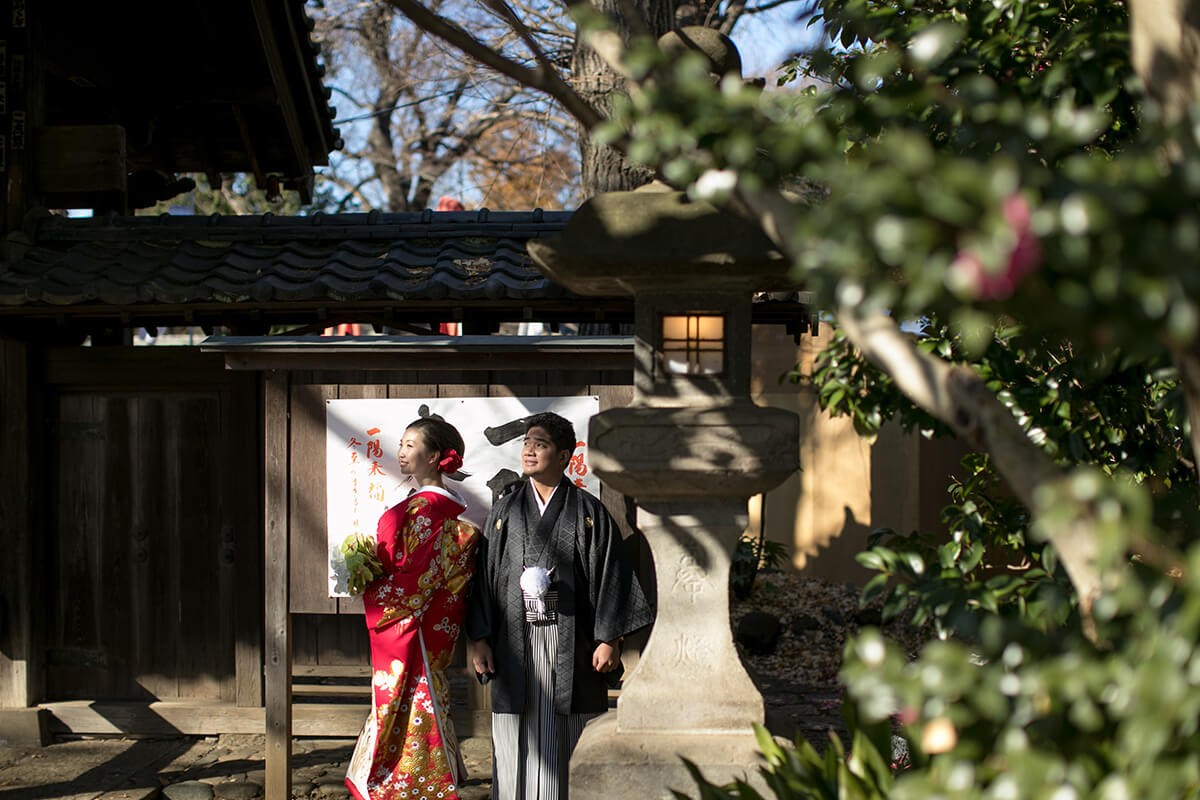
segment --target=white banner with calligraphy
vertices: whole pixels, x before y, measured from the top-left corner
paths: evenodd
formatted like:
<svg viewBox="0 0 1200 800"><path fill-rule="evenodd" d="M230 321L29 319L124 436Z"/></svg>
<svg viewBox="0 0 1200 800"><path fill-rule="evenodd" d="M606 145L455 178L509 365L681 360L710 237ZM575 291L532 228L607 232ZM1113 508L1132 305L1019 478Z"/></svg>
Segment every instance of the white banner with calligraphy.
<svg viewBox="0 0 1200 800"><path fill-rule="evenodd" d="M495 492L520 476L520 452L524 436L523 419L538 412L553 411L573 422L578 442L567 471L568 479L598 496L600 486L589 466L586 439L588 422L599 410L599 397L592 396L514 398L339 399L326 401L327 530L330 556L353 532L375 536L376 523L383 511L403 500L415 485L400 472L396 454L404 431L411 422L423 416L438 415L456 427L464 438L465 450L463 470L468 476L462 482L447 480L447 485L463 496L469 505L462 517L481 527L487 516ZM336 580L331 568L329 575L329 597L347 597L335 588Z"/></svg>

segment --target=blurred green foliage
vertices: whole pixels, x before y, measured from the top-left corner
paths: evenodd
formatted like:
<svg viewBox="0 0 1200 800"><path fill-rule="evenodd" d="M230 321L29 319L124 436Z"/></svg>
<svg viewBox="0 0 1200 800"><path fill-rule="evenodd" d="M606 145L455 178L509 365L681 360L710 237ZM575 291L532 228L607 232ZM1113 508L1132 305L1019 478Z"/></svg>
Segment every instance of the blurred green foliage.
<svg viewBox="0 0 1200 800"><path fill-rule="evenodd" d="M1169 127L1131 69L1125 3L984 0L817 0L809 5L811 20L827 34L826 46L789 62L782 82L804 81L805 88L761 93L732 76L713 82L699 56L668 63L649 42L634 43L626 62L639 83L599 132L698 198L732 205L760 190L788 189L793 204L774 222L795 258L792 267L823 309L855 308L923 322L917 347L976 372L1068 479L1040 491L1037 517L1009 494L986 452L967 457L948 489L947 535L879 530L865 543L860 562L878 572L862 598L933 624L942 637L912 659L872 631L848 643L843 677L853 713L850 754L839 741L820 758L802 743L793 751L769 746L765 779L777 797L1200 798L1200 551L1195 534L1200 501L1189 419L1174 357L1194 350L1200 322L1200 113ZM872 438L888 419L932 437L948 431L907 399L840 335L818 360L812 379L823 408L850 417L860 435ZM1046 532L1072 530L1081 518L1105 580L1086 620ZM883 725L900 729L912 745L912 768L885 778L862 767ZM703 798L758 797L746 786L713 787L696 774Z"/></svg>
<svg viewBox="0 0 1200 800"><path fill-rule="evenodd" d="M730 588L736 598L744 600L751 595L758 575L763 570L777 570L787 559L787 549L783 544L769 540L761 533L757 537L745 532L739 537L732 556L730 571Z"/></svg>

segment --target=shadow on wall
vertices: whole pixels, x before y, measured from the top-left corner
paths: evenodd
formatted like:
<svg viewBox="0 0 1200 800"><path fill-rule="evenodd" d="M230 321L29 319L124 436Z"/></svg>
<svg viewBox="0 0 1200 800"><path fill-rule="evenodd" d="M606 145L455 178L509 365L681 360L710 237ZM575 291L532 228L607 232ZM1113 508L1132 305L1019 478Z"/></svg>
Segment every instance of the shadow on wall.
<svg viewBox="0 0 1200 800"><path fill-rule="evenodd" d="M823 323L818 337L804 337L798 346L779 326L755 326L753 349L754 373L752 394L759 404L794 410L801 419L800 447L802 471L766 495L766 537L786 546L792 556L792 567L806 576L838 583L850 582L861 586L874 574L858 565L854 557L864 549L870 531L883 526L899 532L941 530L940 513L949 499L945 489L966 447L955 441L928 441L915 434L905 434L896 423L883 426L874 442L859 437L848 418L835 418L820 409L815 388L809 378L815 357L831 339L832 329ZM779 377L798 365L803 378L799 383L781 382ZM751 531L758 532L759 519L752 513Z"/></svg>

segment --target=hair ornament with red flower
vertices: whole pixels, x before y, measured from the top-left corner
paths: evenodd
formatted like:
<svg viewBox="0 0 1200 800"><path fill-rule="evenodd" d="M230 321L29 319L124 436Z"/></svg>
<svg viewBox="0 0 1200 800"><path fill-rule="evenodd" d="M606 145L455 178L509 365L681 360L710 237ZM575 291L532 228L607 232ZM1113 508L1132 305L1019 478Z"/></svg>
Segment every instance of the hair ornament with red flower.
<svg viewBox="0 0 1200 800"><path fill-rule="evenodd" d="M441 458L438 463L438 469L439 473L447 474L456 472L462 467L463 461L461 456L455 448L449 448L443 453Z"/></svg>

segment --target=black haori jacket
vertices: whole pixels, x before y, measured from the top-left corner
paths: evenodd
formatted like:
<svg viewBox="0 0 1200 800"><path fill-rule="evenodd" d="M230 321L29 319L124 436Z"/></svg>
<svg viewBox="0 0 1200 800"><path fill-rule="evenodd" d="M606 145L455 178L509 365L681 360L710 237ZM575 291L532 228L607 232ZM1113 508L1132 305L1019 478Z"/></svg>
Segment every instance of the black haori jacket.
<svg viewBox="0 0 1200 800"><path fill-rule="evenodd" d="M492 712L521 713L525 703L524 605L519 582L525 558L552 569L552 588L558 592L558 648L554 705L556 713L598 713L607 710L607 684L604 675L592 669L592 653L599 642L612 641L649 624L654 618L622 545L621 532L599 500L564 478L543 515L539 516L529 479L523 479L494 503L476 549L477 567L467 609L465 631L471 640L487 639L493 650L496 674L491 686Z"/></svg>

